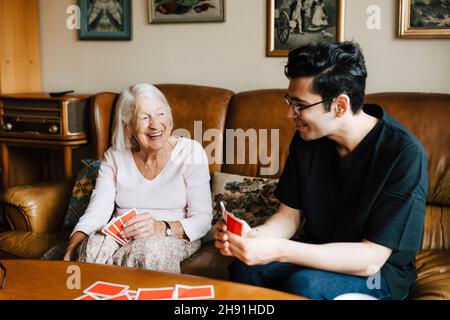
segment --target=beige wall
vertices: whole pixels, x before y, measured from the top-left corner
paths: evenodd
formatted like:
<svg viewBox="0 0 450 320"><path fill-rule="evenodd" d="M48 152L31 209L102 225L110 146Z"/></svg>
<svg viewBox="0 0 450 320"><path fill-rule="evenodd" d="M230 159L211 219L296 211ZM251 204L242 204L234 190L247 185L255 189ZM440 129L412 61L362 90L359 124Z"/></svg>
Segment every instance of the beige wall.
<svg viewBox="0 0 450 320"><path fill-rule="evenodd" d="M226 23L166 25L150 25L147 21L147 0L133 0L133 41L106 42L94 41L77 41L76 32L66 29L65 24L67 18L66 9L75 0L40 0L41 41L43 89L47 91L73 89L79 92L96 92L104 90L120 91L125 86L139 82L160 83L185 83L207 85L228 88L237 92L261 88L282 88L288 86L282 69L287 58L265 58L266 32L266 0L226 0ZM413 91L450 93L450 39L430 40L396 40L397 0L347 0L345 39L359 42L364 49L369 73L368 92L387 91ZM369 31L366 26L367 15L366 10L372 3L381 7L381 31Z"/></svg>

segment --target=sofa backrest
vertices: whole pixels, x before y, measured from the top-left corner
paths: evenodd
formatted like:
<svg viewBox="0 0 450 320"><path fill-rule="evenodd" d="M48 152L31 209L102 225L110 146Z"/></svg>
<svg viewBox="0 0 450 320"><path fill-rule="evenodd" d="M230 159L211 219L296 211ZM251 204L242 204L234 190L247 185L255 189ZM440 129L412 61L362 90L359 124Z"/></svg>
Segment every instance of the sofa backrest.
<svg viewBox="0 0 450 320"><path fill-rule="evenodd" d="M215 158L223 160L224 164L215 161L210 166L210 171L221 171L227 173L263 177L279 177L288 155L290 142L295 131L292 121L286 118L287 106L283 99L286 89L273 89L242 92L234 95L230 90L199 86L166 84L157 86L166 96L172 107L175 129L183 128L188 130L192 138L202 141L205 148L210 144L209 138L201 135L208 129L215 129L220 131L222 136L214 138ZM429 193L423 246L424 250L438 249L450 251L450 133L449 129L450 117L450 94L404 93L377 93L366 95L366 102L381 104L388 113L410 130L423 144L429 159ZM109 93L100 93L94 97L91 118L91 125L94 150L94 156L100 159L110 144L110 131L117 94ZM201 120L200 134L195 134L195 121ZM237 136L245 139L245 143L239 143ZM278 153L278 163L273 163L276 157L270 158Z"/></svg>
<svg viewBox="0 0 450 320"><path fill-rule="evenodd" d="M286 119L288 108L283 98L287 89L269 89L244 92L236 94L231 101L227 116L226 127L227 130L234 130L235 134L241 128L248 138L243 146L238 150L239 143L234 135L229 134L224 137L225 144L229 149L224 152L226 156L230 155L230 151L234 149L234 156L229 159L225 159L222 171L227 173L270 178L278 178L281 174L283 167L288 155L290 142L295 132L295 127L292 120ZM251 161L249 152L254 151L257 156L257 161ZM238 159L242 154L246 154L246 160L244 164ZM278 152L278 163L275 163ZM269 159L272 160L268 165Z"/></svg>
<svg viewBox="0 0 450 320"><path fill-rule="evenodd" d="M387 112L411 131L422 143L428 156L429 165L428 169L429 177L429 192L426 211L426 218L422 246L422 250L450 250L450 142L450 94L416 93L379 93L367 95L366 102L381 104Z"/></svg>

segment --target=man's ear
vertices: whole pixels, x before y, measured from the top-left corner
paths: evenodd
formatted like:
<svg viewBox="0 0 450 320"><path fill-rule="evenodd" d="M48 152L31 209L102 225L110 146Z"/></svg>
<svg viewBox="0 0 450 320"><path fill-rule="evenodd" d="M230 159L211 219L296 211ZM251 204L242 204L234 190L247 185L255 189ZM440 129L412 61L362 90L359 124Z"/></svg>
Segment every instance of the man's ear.
<svg viewBox="0 0 450 320"><path fill-rule="evenodd" d="M342 117L347 111L351 110L350 99L347 94L340 94L335 100L335 102L333 106L335 110L336 117Z"/></svg>

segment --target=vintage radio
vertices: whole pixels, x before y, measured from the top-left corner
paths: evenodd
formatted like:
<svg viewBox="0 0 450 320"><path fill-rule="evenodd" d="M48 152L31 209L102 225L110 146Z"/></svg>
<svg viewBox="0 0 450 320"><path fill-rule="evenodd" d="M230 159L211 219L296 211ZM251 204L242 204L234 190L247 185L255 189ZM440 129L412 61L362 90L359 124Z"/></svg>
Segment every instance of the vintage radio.
<svg viewBox="0 0 450 320"><path fill-rule="evenodd" d="M3 137L47 139L58 140L78 140L87 138L88 124L89 95L70 95L54 98L45 93L32 93L30 94L16 94L0 96L0 115L1 119L0 134Z"/></svg>

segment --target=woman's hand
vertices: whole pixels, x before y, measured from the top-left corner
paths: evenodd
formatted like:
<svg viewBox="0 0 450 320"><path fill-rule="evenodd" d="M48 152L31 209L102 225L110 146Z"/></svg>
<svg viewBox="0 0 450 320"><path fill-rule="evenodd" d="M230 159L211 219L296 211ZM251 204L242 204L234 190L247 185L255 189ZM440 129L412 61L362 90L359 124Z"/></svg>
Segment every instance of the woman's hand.
<svg viewBox="0 0 450 320"><path fill-rule="evenodd" d="M69 243L66 249L66 251L65 255L63 259L65 261L71 261L73 260L75 256L76 250L81 243L87 238L86 234L82 232L77 232L72 235L72 236L69 241Z"/></svg>
<svg viewBox="0 0 450 320"><path fill-rule="evenodd" d="M139 239L154 236L165 236L165 231L166 227L164 222L153 219L150 213L143 213L136 216L124 224L124 228L121 233L121 237L133 239Z"/></svg>

